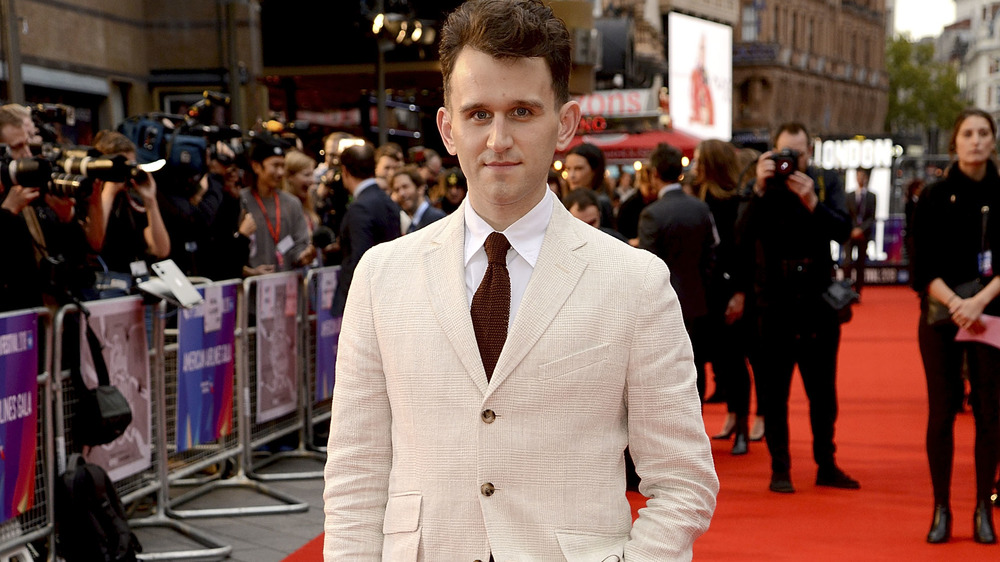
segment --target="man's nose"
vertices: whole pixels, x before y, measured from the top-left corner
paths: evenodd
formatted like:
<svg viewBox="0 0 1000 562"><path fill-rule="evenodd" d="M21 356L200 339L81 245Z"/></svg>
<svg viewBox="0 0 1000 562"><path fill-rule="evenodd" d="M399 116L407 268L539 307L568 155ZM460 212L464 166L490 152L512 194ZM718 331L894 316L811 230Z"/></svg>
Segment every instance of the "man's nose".
<svg viewBox="0 0 1000 562"><path fill-rule="evenodd" d="M501 153L512 147L512 139L510 126L503 117L496 117L493 122L488 141L488 147L495 152Z"/></svg>

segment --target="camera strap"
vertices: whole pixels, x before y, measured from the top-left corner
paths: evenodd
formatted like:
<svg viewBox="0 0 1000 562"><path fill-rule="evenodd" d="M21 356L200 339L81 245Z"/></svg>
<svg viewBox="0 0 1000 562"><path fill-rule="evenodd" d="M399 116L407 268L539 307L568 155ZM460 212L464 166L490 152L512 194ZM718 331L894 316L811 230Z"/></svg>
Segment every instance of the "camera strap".
<svg viewBox="0 0 1000 562"><path fill-rule="evenodd" d="M36 263L41 263L48 255L45 243L45 239L37 216L33 207L29 205L22 211L22 215L25 221L34 243L34 250L36 259Z"/></svg>

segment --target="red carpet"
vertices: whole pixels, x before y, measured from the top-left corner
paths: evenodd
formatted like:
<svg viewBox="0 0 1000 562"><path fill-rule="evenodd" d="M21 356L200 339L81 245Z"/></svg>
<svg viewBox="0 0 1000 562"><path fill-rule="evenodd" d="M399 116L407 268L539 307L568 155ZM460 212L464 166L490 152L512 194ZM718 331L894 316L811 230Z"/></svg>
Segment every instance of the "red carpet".
<svg viewBox="0 0 1000 562"><path fill-rule="evenodd" d="M971 414L961 415L956 426L956 459L953 480L953 510L955 521L952 543L931 546L924 542L932 511L930 480L923 444L926 418L926 392L916 340L918 305L914 292L904 287L869 287L851 322L844 327L839 363L840 416L837 427L838 463L863 485L859 492L815 487L807 404L800 380L796 376L791 399L791 442L795 495L781 495L768 492L769 460L765 443L752 443L749 456L730 456L731 442L712 441L721 484L718 505L710 530L695 543L695 559L713 561L957 561L1000 560L1000 546L977 545L971 537L974 496L974 470L972 462L973 423ZM290 561L313 561L322 559L322 535L286 559ZM705 426L710 435L721 427L725 417L725 405L706 405ZM645 502L638 495L630 498L634 512Z"/></svg>

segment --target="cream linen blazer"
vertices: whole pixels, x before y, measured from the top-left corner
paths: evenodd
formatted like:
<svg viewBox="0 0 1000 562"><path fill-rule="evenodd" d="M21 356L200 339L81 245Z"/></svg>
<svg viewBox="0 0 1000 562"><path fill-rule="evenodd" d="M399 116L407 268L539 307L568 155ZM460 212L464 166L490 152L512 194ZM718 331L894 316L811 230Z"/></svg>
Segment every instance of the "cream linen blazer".
<svg viewBox="0 0 1000 562"><path fill-rule="evenodd" d="M473 332L464 279L464 208L420 231L370 249L360 262L348 298L339 344L325 480L325 560L330 561L487 561L491 552L497 562L691 560L693 541L709 527L719 485L701 415L692 352L666 266L653 254L630 247L571 216L556 199L540 254L492 378L488 384ZM623 450L629 445L648 504L633 525L625 490Z"/></svg>

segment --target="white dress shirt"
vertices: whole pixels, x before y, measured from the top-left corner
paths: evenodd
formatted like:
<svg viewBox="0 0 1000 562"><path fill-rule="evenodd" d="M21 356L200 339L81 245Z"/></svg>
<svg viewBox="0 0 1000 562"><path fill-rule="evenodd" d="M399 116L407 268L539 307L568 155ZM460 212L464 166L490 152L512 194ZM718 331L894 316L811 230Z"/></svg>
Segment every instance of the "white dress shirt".
<svg viewBox="0 0 1000 562"><path fill-rule="evenodd" d="M551 216L554 196L550 190L546 189L542 200L526 214L502 232L512 246L507 252L507 268L510 276L511 294L511 303L508 324L508 331L513 323L538 257ZM468 301L470 308L474 294L483 280L488 265L488 261L484 246L486 238L495 230L476 213L466 199L464 203L465 215L465 279Z"/></svg>

